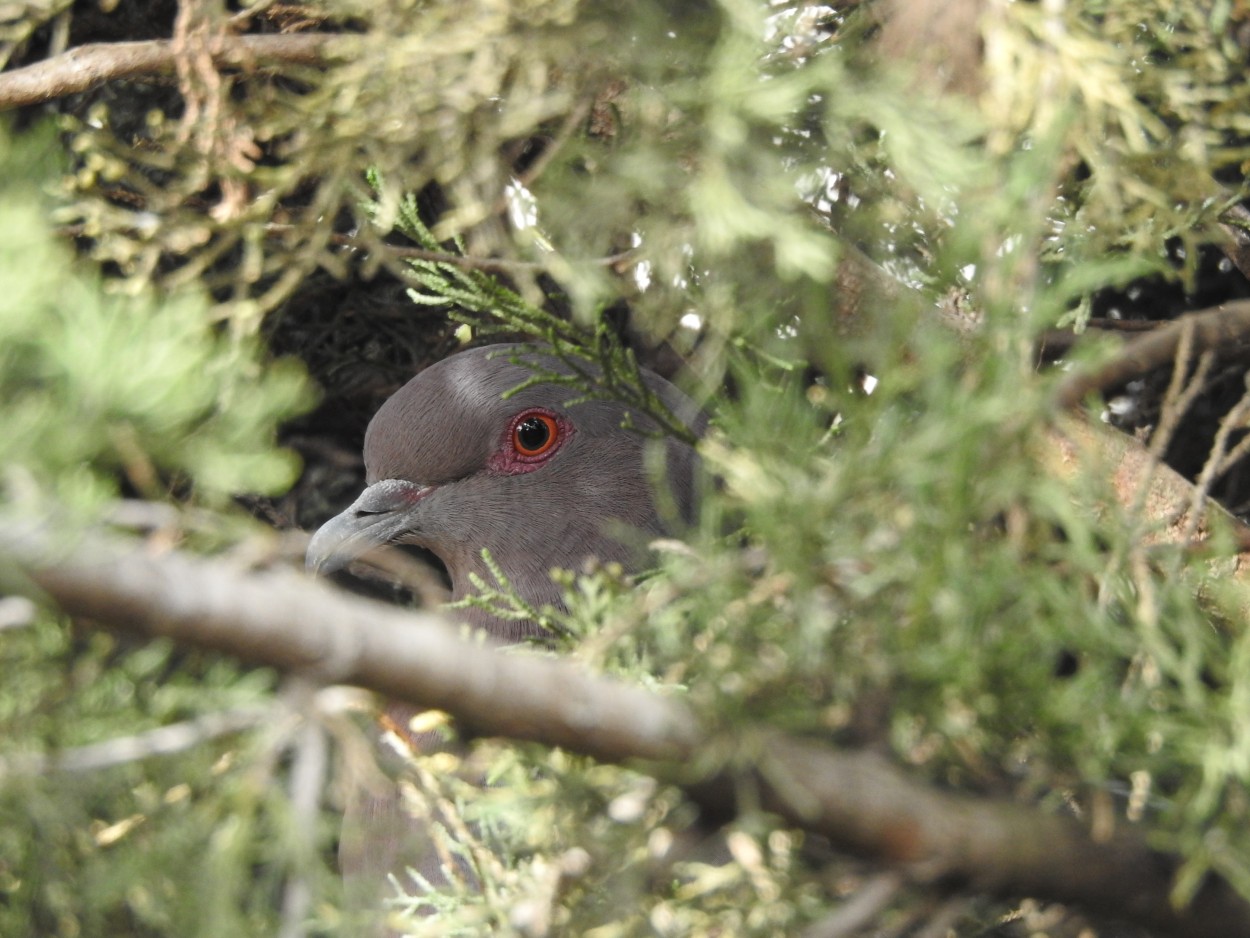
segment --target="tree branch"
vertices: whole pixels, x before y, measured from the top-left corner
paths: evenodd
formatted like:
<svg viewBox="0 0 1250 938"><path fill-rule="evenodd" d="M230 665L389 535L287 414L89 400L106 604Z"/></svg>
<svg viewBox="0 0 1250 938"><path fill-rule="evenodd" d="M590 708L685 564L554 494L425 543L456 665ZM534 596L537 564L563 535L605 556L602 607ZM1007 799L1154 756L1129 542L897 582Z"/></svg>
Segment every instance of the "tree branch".
<svg viewBox="0 0 1250 938"><path fill-rule="evenodd" d="M1228 239L1223 246L1224 253L1245 277L1250 278L1250 211L1240 203L1233 203L1220 215L1220 226Z"/></svg>
<svg viewBox="0 0 1250 938"><path fill-rule="evenodd" d="M185 751L222 736L236 734L260 725L274 716L275 708L271 706L251 706L220 712L209 713L191 720L159 727L131 736L108 740L50 754L22 754L0 758L0 778L16 775L38 775L56 772L87 772L109 768L157 756L163 756Z"/></svg>
<svg viewBox="0 0 1250 938"><path fill-rule="evenodd" d="M1137 439L1106 425L1077 416L1060 415L1041 437L1036 456L1056 477L1071 480L1092 467L1100 467L1110 480L1118 502L1125 507L1141 504L1148 518L1163 525L1149 536L1149 541L1186 544L1205 541L1213 528L1218 528L1232 538L1238 553L1231 567L1223 568L1224 575L1243 580L1250 578L1250 528L1217 503L1195 499L1196 488L1192 483L1162 461Z"/></svg>
<svg viewBox="0 0 1250 938"><path fill-rule="evenodd" d="M168 40L89 44L77 47L55 57L0 75L0 111L32 105L88 90L107 81L173 72L175 67L174 44ZM224 37L212 51L213 63L219 67L250 67L274 64L320 65L324 63L324 48L338 35L322 33L291 33Z"/></svg>
<svg viewBox="0 0 1250 938"><path fill-rule="evenodd" d="M1168 900L1177 859L1151 850L1139 834L1126 830L1096 841L1074 820L1009 802L960 795L929 788L873 754L844 752L761 728L737 730L734 758L696 779L690 769L726 747L681 701L587 673L573 663L534 655L503 653L464 637L435 615L410 613L346 595L287 571L251 573L172 552L158 556L120 543L90 538L75 548L52 551L49 538L35 528L0 527L0 562L15 566L64 611L120 629L164 636L325 681L357 684L414 704L449 711L468 731L559 746L609 762L635 765L682 786L703 809L715 817L732 817L743 790L787 823L825 835L838 845L892 863L916 880L1004 896L1026 895L1081 904L1090 910L1134 920L1171 934L1193 936L1250 936L1250 904L1221 880L1210 876L1187 909L1174 910Z"/></svg>
<svg viewBox="0 0 1250 938"><path fill-rule="evenodd" d="M1195 357L1207 350L1228 354L1231 346L1243 346L1250 341L1250 301L1242 300L1187 314L1163 326L1128 342L1117 356L1094 370L1075 372L1060 383L1056 393L1056 405L1064 410L1079 406L1090 395L1118 387L1172 361L1187 330L1192 330L1193 353Z"/></svg>
<svg viewBox="0 0 1250 938"><path fill-rule="evenodd" d="M1084 331L1078 332L1072 327L1046 330L1035 337L1034 344L1036 360L1040 364L1053 363L1063 358L1082 342L1093 336L1104 337L1111 336L1124 341L1136 335L1165 327L1166 323L1154 321L1130 320L1118 320L1106 318L1092 318L1085 323Z"/></svg>

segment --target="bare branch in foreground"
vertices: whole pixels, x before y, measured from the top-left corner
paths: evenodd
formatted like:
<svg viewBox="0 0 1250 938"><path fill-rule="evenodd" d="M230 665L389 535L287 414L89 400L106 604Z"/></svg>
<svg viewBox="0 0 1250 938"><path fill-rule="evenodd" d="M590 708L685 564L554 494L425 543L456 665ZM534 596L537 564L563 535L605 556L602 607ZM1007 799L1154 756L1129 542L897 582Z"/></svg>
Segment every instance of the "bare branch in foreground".
<svg viewBox="0 0 1250 938"><path fill-rule="evenodd" d="M107 81L139 77L144 75L173 73L175 56L172 42L168 40L89 44L77 47L53 58L0 74L0 111L41 103L88 90ZM225 37L212 52L214 64L220 67L248 67L277 64L322 65L324 48L337 35L322 33L291 33Z"/></svg>
<svg viewBox="0 0 1250 938"><path fill-rule="evenodd" d="M47 537L31 529L0 528L0 563L17 566L64 611L121 629L159 636L299 673L316 680L357 684L415 704L449 711L468 731L556 745L609 762L629 764L680 785L710 816L732 817L742 792L753 792L753 802L795 826L827 836L838 845L893 864L914 880L1002 896L1029 896L1075 903L1095 912L1135 920L1161 932L1190 936L1250 936L1250 904L1220 879L1209 877L1188 908L1176 911L1167 900L1178 860L1150 849L1140 835L1127 829L1097 841L1076 821L1010 802L945 793L915 781L877 755L843 752L761 728L739 730L732 742L709 732L681 701L587 673L573 663L537 655L503 653L462 636L437 616L414 614L346 595L287 571L253 574L173 552L157 556L118 542L90 540L75 548L52 553Z"/></svg>

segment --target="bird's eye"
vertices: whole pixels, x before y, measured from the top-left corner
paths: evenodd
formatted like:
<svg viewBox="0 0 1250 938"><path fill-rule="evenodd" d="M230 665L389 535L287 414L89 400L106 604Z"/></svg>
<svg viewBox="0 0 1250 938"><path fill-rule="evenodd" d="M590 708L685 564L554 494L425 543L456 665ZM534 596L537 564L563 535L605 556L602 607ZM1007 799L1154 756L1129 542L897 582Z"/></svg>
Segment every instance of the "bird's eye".
<svg viewBox="0 0 1250 938"><path fill-rule="evenodd" d="M549 451L556 442L558 435L558 428L555 418L544 413L533 413L524 416L515 423L512 435L512 443L515 450L519 455L527 457L538 457Z"/></svg>

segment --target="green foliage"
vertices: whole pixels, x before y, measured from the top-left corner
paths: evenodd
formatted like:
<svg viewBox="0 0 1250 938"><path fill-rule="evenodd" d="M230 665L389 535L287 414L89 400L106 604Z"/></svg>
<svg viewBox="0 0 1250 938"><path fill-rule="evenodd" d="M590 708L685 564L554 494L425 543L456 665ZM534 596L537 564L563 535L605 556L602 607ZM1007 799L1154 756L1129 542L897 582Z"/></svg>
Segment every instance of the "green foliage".
<svg viewBox="0 0 1250 938"><path fill-rule="evenodd" d="M502 334L527 336L551 350L572 374L548 368L534 368L532 377L509 393L515 393L535 384L550 383L571 385L583 393L577 400L614 399L631 405L654 421L663 432L693 444L695 437L642 380L635 354L623 345L604 320L598 317L588 326L565 320L531 303L491 275L479 270L461 267L453 258L464 255L464 243L458 239L453 243L459 255L443 255L449 259L416 258L409 261L416 286L407 293L415 304L448 308L453 316L483 335ZM401 197L394 227L428 253L443 254L441 245L421 218L416 198L409 193ZM381 195L386 191L381 175L373 169L367 174L371 185ZM366 206L376 220L383 218L382 202L370 202Z"/></svg>
<svg viewBox="0 0 1250 938"><path fill-rule="evenodd" d="M491 788L484 790L457 780L465 767L445 754L417 760L411 797L419 814L437 814L439 807L458 806L458 814L471 823L440 834L446 848L464 859L473 876L430 895L416 895L399 905L407 933L419 936L552 933L615 936L662 934L786 934L820 910L822 889L814 873L799 860L802 837L753 823L733 825L722 842L696 827L696 814L678 791L641 776L558 752L540 752L529 747L481 744L474 753L473 764L489 764Z"/></svg>
<svg viewBox="0 0 1250 938"><path fill-rule="evenodd" d="M1160 52L1127 12L1095 18L1073 7L1047 22L1038 7L1011 8L987 27L987 108L951 98L918 115L907 82L882 69L854 70L861 53L833 44L806 57L770 58L759 13L726 5L718 40L698 63L700 81L640 87L629 123L644 139L594 157L606 181L650 202L634 221L649 246L653 288L634 303L643 312L674 299L666 280L682 283L683 303L655 316L657 331L671 330L681 309L696 309L705 326L698 361L732 372L737 399L716 401L717 434L703 450L725 491L711 500L695 554L671 556L663 574L611 603L589 603L604 581L585 581L570 597L571 654L636 679L681 686L702 715L725 729L728 759L748 726L772 726L823 738L886 737L899 757L939 780L1044 799L1065 791L1082 800L1111 798L1117 812L1147 816L1159 845L1182 850L1191 863L1176 891L1181 900L1211 867L1250 893L1243 787L1250 779L1238 754L1250 723L1237 707L1249 685L1231 666L1245 639L1213 621L1236 621L1236 597L1223 609L1181 548L1143 547L1141 519L1105 514L1107 467L1092 467L1074 489L1056 481L1037 460L1050 405L1044 384L1031 378L1032 333L1079 309L1092 291L1165 267L1164 238L1180 235L1190 251L1212 234L1220 157L1167 129L1193 120L1188 140L1230 132L1210 100L1235 92L1210 45L1212 23L1187 15L1173 21L1178 38L1207 47L1193 99L1157 72L1143 83L1138 63ZM970 292L987 322L971 341L922 326L914 298L862 313L851 335L837 340L826 291L844 234L866 233L931 293ZM421 302L456 306L543 337L525 300L453 265L417 260ZM555 907L569 927L630 935L641 923L596 904L573 888L554 903L534 876L522 896L465 893L432 921L452 923L513 908ZM607 793L579 802L585 771L562 772L559 756L525 753L534 778L560 778L560 820L547 823L548 841L524 847L552 861L573 844L603 843ZM721 919L705 901L701 914L652 888L644 905L680 933L770 934L798 927L807 882L798 874L781 889L792 903L785 923ZM850 191L874 196L870 210L830 212L831 232L805 220L794 194L820 166L837 168ZM549 175L535 188L543 239L559 248L586 234L561 199L599 190ZM682 184L670 163L657 175L644 103L661 100L666 149L696 167ZM636 845L671 836L681 826L662 811L625 839ZM653 883L657 858L642 852L611 867ZM399 228L428 250L439 247L408 205ZM883 380L871 396L847 388L864 363ZM750 562L720 532L726 518L749 536ZM693 902L700 872L680 869L675 894ZM528 807L506 812L502 830L527 829ZM815 129L813 144L780 131L804 120ZM629 773L598 768L596 779L628 787ZM740 910L765 901L759 890L727 904ZM561 323L560 341L591 343ZM803 367L812 362L828 377L813 384ZM1158 72L1188 69L1183 52ZM477 280L474 297L455 286Z"/></svg>
<svg viewBox="0 0 1250 938"><path fill-rule="evenodd" d="M255 340L232 336L213 323L206 303L199 296L108 295L97 277L75 270L68 249L57 243L47 221L47 203L37 196L44 179L34 165L49 143L12 153L14 144L0 137L0 158L8 168L0 185L0 395L5 401L0 430L6 442L3 462L8 501L26 500L46 483L63 502L81 507L92 497L115 493L117 470L142 494L159 497L171 479L193 483L205 498L216 500L236 492L274 493L290 485L298 468L290 453L273 448L276 423L307 407L311 398L301 370L291 362L261 362Z"/></svg>
<svg viewBox="0 0 1250 938"><path fill-rule="evenodd" d="M0 718L0 820L0 930L7 934L73 935L126 933L132 935L258 933L271 929L273 897L299 846L279 822L289 809L282 790L264 777L263 767L282 740L261 736L241 745L237 735L202 744L179 756L126 761L106 769L26 772L23 760L35 753L55 754L81 745L127 738L142 731L232 707L265 705L272 695L272 676L266 672L242 673L237 666L207 657L178 654L166 642L138 648L101 633L75 634L63 623L45 620L6 635L0 645L0 662L8 675ZM243 870L254 865L255 879Z"/></svg>
<svg viewBox="0 0 1250 938"><path fill-rule="evenodd" d="M31 757L127 737L165 725L245 705L272 705L273 677L210 657L180 654L165 642L143 647L44 618L0 634L0 668L6 676L0 718L0 934L254 935L272 930L273 898L302 843L280 827L287 800L271 782L281 738L207 743L176 759L137 761L87 772L32 768ZM107 293L103 278L80 265L49 225L49 200L42 198L53 142L41 133L16 142L0 133L0 332L0 517L37 514L68 538L92 523L125 486L162 501L172 486L204 505L222 506L231 494L277 492L291 483L298 468L292 454L274 446L277 423L307 408L311 395L301 369L291 362L266 362L256 340L229 334L198 294Z"/></svg>
<svg viewBox="0 0 1250 938"><path fill-rule="evenodd" d="M723 737L708 761L742 758L760 726L853 744L869 739L934 781L1037 801L1108 805L1119 824L1144 816L1158 843L1186 857L1179 900L1214 868L1250 897L1250 673L1243 590L1177 547L1147 546L1145 521L1113 506L1105 465L1062 483L1039 460L1049 418L1048 385L1032 368L1036 330L1088 316L1092 293L1150 272L1192 283L1199 247L1219 238L1219 214L1243 189L1248 109L1242 5L1132 0L1081 4L985 3L969 93L944 89L942 72L887 59L876 44L878 4L755 3L325 2L323 28L349 24L323 67L200 73L91 102L62 118L63 220L110 272L85 276L50 234L30 149L11 152L0 205L0 490L8 507L58 501L81 511L127 487L158 496L175 483L212 502L234 492L281 489L295 468L272 444L273 426L307 400L292 371L261 360L247 336L313 270L352 273L341 242L412 286L413 318L444 313L476 329L536 338L670 429L603 311L628 305L634 342L674 345L718 394L704 460L716 477L688 550L663 552L659 571L631 588L611 571L569 579L569 612L550 612L562 649L590 666L683 695ZM801 858L802 837L749 810L726 835L730 864L669 851L697 831L689 804L644 777L562 754L482 742L468 760L494 787L463 784L448 755L417 763L413 785L441 811L483 890L461 882L406 906L421 934L794 934L836 904L825 875ZM266 931L292 840L275 768L281 742L213 745L177 763L43 786L3 780L0 933L32 920L48 933L231 934ZM16 754L94 741L269 695L264 682L200 660L168 683L168 648L126 654L45 622L0 642L10 682L0 700L0 727ZM933 308L976 311L979 329L958 338L932 325ZM526 615L500 573L476 601ZM146 819L108 847L89 833L132 817ZM22 42L62 7L53 3L2 41ZM201 9L209 33L223 36L241 22ZM869 284L861 254L890 275ZM482 825L482 836L454 827L460 815ZM195 282L219 305L178 291Z"/></svg>
<svg viewBox="0 0 1250 938"><path fill-rule="evenodd" d="M615 254L642 237L652 287L634 303L659 335L672 331L694 295L707 322L730 335L747 309L756 314L789 304L807 281L830 283L845 244L864 245L911 279L940 288L958 268L933 263L958 226L1000 203L1002 160L1024 149L1050 154L1050 165L1029 180L1035 239L1020 250L1080 262L1123 251L1166 273L1165 238L1182 239L1190 277L1197 246L1215 237L1217 216L1232 195L1215 182L1236 174L1245 155L1241 121L1248 93L1236 38L1241 15L1236 7L1135 0L1062 6L1008 5L981 18L984 52L977 98L936 92L937 76L906 77L906 63L878 61L871 47L873 4L851 4L821 13L802 3L609 6L550 0L515 7L493 3L371 4L329 0L319 6L326 30L349 21L353 30L327 49L332 68L285 68L289 81L250 80L235 74L181 76L179 98L146 89L64 120L74 154L65 219L81 226L98 258L114 263L131 283L182 284L202 278L231 297L219 311L249 330L317 267L342 272L328 218L371 215L366 166L384 174L380 228L390 231L402 194L439 184L450 204L431 224L438 241L465 235L474 253L516 252L544 264L585 318L623 289L595 260ZM525 182L539 206L539 225L510 244L487 226L516 171L500 157L536 135L552 139L556 149ZM204 12L202 27L211 37L238 26ZM388 254L374 233L363 237L382 263ZM274 206L284 199L282 225L273 226ZM111 198L121 185L135 194L129 201ZM708 277L715 266L744 276ZM53 14L55 6L30 18L37 26ZM589 113L592 133L578 133Z"/></svg>

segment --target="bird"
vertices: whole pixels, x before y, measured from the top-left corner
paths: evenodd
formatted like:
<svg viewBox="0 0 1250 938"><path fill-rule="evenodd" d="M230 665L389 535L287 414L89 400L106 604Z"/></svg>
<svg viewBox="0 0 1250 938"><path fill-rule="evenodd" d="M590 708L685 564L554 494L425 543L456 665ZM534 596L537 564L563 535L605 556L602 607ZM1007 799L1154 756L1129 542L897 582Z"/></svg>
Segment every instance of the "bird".
<svg viewBox="0 0 1250 938"><path fill-rule="evenodd" d="M693 446L671 436L661 438L656 420L611 398L588 397L585 389L546 377L573 378L573 368L549 350L529 345L489 345L457 353L424 369L388 399L369 423L364 439L365 489L350 506L319 528L306 549L306 567L313 572L327 575L379 545L411 543L431 551L447 569L453 603L474 594L475 582L494 582L484 549L519 597L530 607L563 609L561 588L550 578L552 569L579 570L590 557L635 573L645 561L647 543L693 521L697 509L699 458ZM542 626L530 619L506 618L480 606L459 608L457 618L503 644L543 636ZM707 417L689 397L654 372L639 369L647 389L697 438L707 430ZM662 467L662 478L653 478L650 467Z"/></svg>
<svg viewBox="0 0 1250 938"><path fill-rule="evenodd" d="M422 370L384 403L367 426L364 442L365 489L352 504L317 530L306 549L306 568L315 574L329 575L380 544L414 544L432 552L446 568L454 604L495 579L483 550L514 592L531 609L564 609L562 590L552 578L553 569L578 570L592 558L635 574L646 564L648 543L693 523L699 507L700 459L694 446L661 432L655 418L569 382L576 371L548 348L511 344L483 346L454 354ZM376 909L389 879L414 868L433 883L441 877L425 830L406 814L396 789L355 791L346 806L339 855L349 909ZM505 616L483 606L456 605L454 617L501 645L552 638L538 620ZM697 439L707 431L707 416L689 397L659 375L640 368L644 387ZM413 711L392 703L384 709L384 724L413 751L429 751L440 744L429 737L403 736Z"/></svg>

